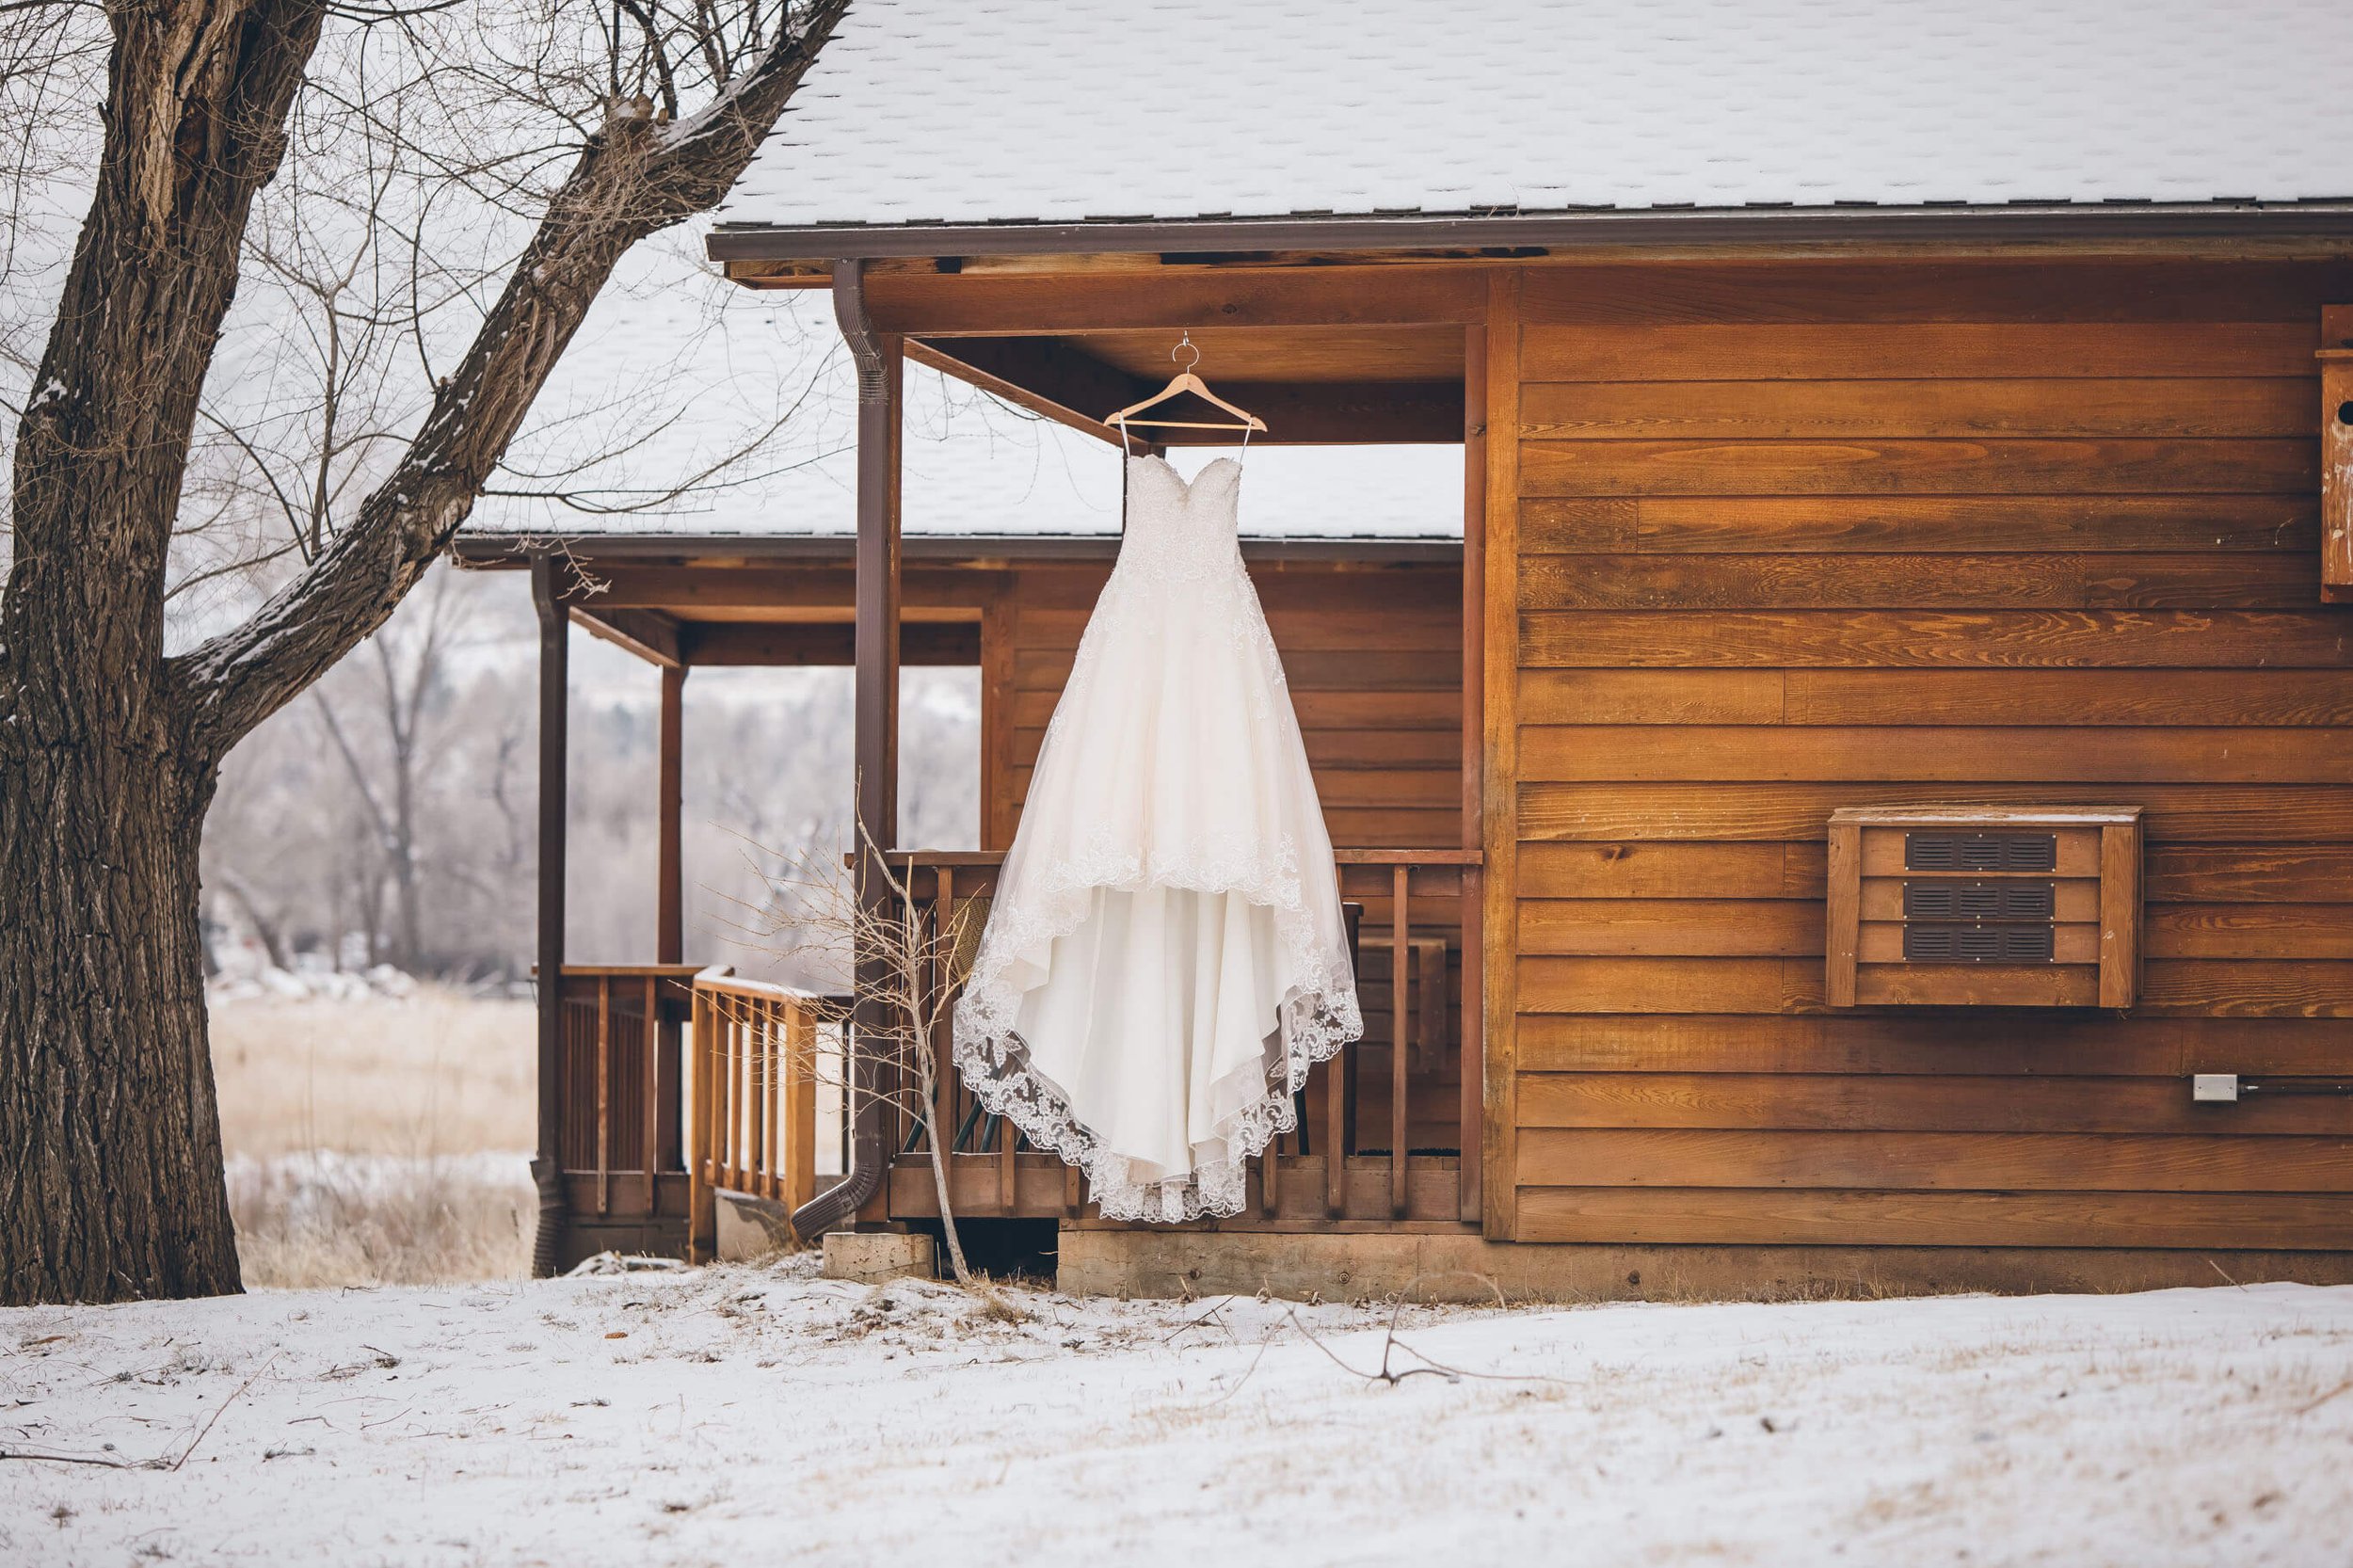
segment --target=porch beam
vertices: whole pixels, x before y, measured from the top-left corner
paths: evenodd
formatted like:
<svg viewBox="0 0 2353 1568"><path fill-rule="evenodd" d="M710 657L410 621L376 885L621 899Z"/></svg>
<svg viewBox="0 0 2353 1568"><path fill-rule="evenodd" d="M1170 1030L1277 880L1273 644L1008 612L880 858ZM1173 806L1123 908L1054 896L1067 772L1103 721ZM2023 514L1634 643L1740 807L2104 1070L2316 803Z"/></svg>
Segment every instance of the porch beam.
<svg viewBox="0 0 2353 1568"><path fill-rule="evenodd" d="M656 959L659 964L675 965L683 963L682 791L682 698L687 668L675 663L662 668L658 747L657 814L658 819Z"/></svg>
<svg viewBox="0 0 2353 1568"><path fill-rule="evenodd" d="M624 610L661 610L673 621L694 622L702 614L734 611L849 610L855 601L854 539L840 539L842 562L773 566L735 565L630 565L597 569L603 585L592 613L603 617ZM948 605L973 599L968 573L936 570L902 574L902 602L930 600Z"/></svg>
<svg viewBox="0 0 2353 1568"><path fill-rule="evenodd" d="M952 347L908 338L904 345L907 358L985 391L1032 412L1116 446L1118 434L1101 422L1103 414L1141 399L1156 389L1058 337L972 337L951 340Z"/></svg>
<svg viewBox="0 0 2353 1568"><path fill-rule="evenodd" d="M594 608L571 605L570 618L592 634L664 669L680 666L679 626L675 617L655 611L605 606L600 603Z"/></svg>
<svg viewBox="0 0 2353 1568"><path fill-rule="evenodd" d="M856 627L839 622L774 623L724 623L686 627L684 644L694 664L745 666L848 666L857 664ZM980 628L977 622L901 621L897 662L904 665L935 666L976 665L980 661Z"/></svg>

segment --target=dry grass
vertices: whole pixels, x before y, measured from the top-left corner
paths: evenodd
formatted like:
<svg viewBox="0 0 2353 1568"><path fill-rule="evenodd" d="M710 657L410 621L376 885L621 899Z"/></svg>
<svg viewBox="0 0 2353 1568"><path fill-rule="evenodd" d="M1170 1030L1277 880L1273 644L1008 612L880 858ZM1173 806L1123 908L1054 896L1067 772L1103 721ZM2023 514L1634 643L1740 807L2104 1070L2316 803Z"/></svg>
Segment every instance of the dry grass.
<svg viewBox="0 0 2353 1568"><path fill-rule="evenodd" d="M215 1005L210 1022L226 1152L258 1158L315 1149L416 1158L529 1149L535 1141L535 1029L532 1003L518 1000L482 1000L431 987L407 1000L242 1001Z"/></svg>
<svg viewBox="0 0 2353 1568"><path fill-rule="evenodd" d="M416 1160L394 1157L351 1158L312 1151L264 1160L233 1160L229 1166L230 1192L245 1281L250 1287L296 1288L445 1283L519 1277L528 1272L537 1201L524 1157L519 1155Z"/></svg>
<svg viewBox="0 0 2353 1568"><path fill-rule="evenodd" d="M534 1139L534 1016L531 1003L428 990L408 1000L237 1001L213 1009L213 1049L241 1259L248 1286L306 1287L439 1283L519 1275L527 1271L536 1204L526 1162Z"/></svg>

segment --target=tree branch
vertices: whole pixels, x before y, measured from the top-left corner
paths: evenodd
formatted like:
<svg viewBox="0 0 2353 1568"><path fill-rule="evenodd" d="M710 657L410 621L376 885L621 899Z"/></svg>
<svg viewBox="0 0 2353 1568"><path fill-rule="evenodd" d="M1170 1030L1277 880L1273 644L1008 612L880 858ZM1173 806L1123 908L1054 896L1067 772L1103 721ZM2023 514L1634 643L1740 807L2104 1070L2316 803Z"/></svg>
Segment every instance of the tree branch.
<svg viewBox="0 0 2353 1568"><path fill-rule="evenodd" d="M184 743L216 759L383 623L467 518L552 369L623 254L641 238L712 208L739 178L846 8L847 0L819 0L797 33L783 31L755 67L734 80L702 111L674 124L657 124L619 103L583 150L456 369L438 386L431 408L392 472L312 564L242 625L168 663Z"/></svg>

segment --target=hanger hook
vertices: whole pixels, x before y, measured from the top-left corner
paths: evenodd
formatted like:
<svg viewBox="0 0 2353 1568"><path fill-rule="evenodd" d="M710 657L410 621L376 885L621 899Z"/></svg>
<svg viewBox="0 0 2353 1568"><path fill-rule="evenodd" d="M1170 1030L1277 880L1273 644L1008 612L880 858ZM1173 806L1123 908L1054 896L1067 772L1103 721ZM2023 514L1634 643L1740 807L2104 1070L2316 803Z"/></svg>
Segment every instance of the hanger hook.
<svg viewBox="0 0 2353 1568"><path fill-rule="evenodd" d="M1189 328L1185 329L1178 344L1171 349L1171 361L1177 361L1179 353L1190 350L1192 354L1191 360L1180 361L1183 369L1189 372L1195 368L1201 360L1200 349L1191 342Z"/></svg>

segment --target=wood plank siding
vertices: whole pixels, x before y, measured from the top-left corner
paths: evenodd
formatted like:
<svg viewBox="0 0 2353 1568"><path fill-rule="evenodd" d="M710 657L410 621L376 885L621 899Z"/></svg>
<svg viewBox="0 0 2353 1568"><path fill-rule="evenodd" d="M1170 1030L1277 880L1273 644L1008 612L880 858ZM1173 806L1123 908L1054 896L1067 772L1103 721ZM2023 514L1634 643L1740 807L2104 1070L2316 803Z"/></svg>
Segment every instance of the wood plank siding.
<svg viewBox="0 0 2353 1568"><path fill-rule="evenodd" d="M1532 265L1495 280L1488 336L1490 591L1487 768L1504 784L1489 793L1491 1015L1490 1231L1526 1241L2353 1249L2353 1099L2318 1096L2193 1105L2187 1073L2353 1075L2353 609L2320 602L2320 309L2353 287L2343 264L2143 263ZM1824 827L1835 808L1929 803L2144 806L2147 902L2139 1002L2128 1012L1826 1007L1823 1000Z"/></svg>

